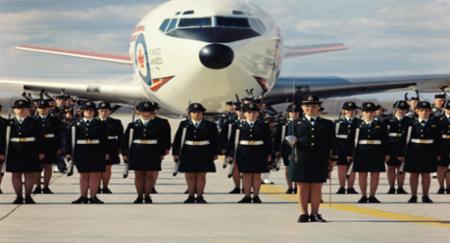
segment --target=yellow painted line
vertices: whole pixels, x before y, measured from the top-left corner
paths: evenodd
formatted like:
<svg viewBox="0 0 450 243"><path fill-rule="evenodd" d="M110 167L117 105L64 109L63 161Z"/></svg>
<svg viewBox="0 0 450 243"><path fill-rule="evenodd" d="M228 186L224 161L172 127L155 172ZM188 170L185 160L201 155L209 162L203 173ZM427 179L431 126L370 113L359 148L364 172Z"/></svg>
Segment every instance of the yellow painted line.
<svg viewBox="0 0 450 243"><path fill-rule="evenodd" d="M450 223L444 222L445 221L440 219L429 217L418 216L412 215L399 213L384 211L382 210L358 206L349 204L334 204L324 203L320 206L323 208L331 209L348 212L355 213L368 216L375 218L385 219L395 221L402 221L433 226L443 228L450 228ZM298 200L296 195L284 194L284 188L274 185L263 185L261 188L261 192L264 193L272 194L277 197L288 201L297 202Z"/></svg>

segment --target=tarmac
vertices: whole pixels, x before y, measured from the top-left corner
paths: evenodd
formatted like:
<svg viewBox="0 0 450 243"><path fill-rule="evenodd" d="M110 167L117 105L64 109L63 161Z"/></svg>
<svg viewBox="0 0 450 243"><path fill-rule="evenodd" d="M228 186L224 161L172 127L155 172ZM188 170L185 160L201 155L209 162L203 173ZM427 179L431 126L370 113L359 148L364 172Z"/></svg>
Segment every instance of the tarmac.
<svg viewBox="0 0 450 243"><path fill-rule="evenodd" d="M78 174L71 176L55 173L51 183L52 195L34 195L36 205L11 205L15 197L12 189L10 174L6 174L1 187L4 193L0 195L0 242L68 242L191 242L380 242L450 242L450 194L437 195L437 181L433 178L430 198L436 203L432 204L407 204L410 195L389 195L386 175L382 174L377 197L383 203L379 204L356 204L361 195L335 195L338 188L336 170L333 173L330 193L330 183L324 184L321 213L328 222L299 224L297 220L300 213L297 203L297 196L285 194L284 168L277 172L272 172L270 178L275 184L263 186L261 198L264 203L243 205L236 203L244 196L227 194L233 187L232 181L226 177L227 170L222 169L222 159L216 162L217 173L208 174L205 198L209 204L186 205L182 203L187 197L184 193L186 187L183 174L173 177L172 173L174 165L171 156L165 158L156 189L159 193L152 195L153 204L135 205L131 203L136 197L133 181L133 173L126 179L122 178L123 165L113 166L113 175L110 186L113 194L100 194L99 198L104 201L105 205L73 205L69 203L79 197ZM176 121L171 121L173 134L176 128ZM408 182L404 188L410 192ZM359 192L357 183L355 187Z"/></svg>

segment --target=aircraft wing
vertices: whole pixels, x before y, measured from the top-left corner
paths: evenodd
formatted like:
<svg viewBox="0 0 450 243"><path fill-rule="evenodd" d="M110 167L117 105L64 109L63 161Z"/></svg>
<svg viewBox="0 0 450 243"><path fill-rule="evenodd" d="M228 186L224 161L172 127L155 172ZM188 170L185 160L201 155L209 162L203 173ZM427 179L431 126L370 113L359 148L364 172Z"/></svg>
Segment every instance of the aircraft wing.
<svg viewBox="0 0 450 243"><path fill-rule="evenodd" d="M71 50L56 48L44 47L28 45L20 45L15 48L17 49L27 51L43 53L58 55L69 56L78 58L89 59L107 62L132 65L132 61L131 61L129 56L125 55L119 55L100 53L88 51Z"/></svg>
<svg viewBox="0 0 450 243"><path fill-rule="evenodd" d="M344 44L340 43L333 43L331 44L312 45L302 46L286 46L285 49L284 57L289 58L308 55L330 52L339 51L349 49Z"/></svg>
<svg viewBox="0 0 450 243"><path fill-rule="evenodd" d="M129 104L133 104L145 98L145 94L142 85L135 81L131 77L127 78L128 77L115 78L89 79L60 79L50 78L46 80L35 80L28 78L0 78L0 86L7 88L17 88L25 91L38 92L45 90L49 93L59 94L63 91L67 94L87 99L98 100L102 100L119 103ZM20 92L16 95L19 96Z"/></svg>
<svg viewBox="0 0 450 243"><path fill-rule="evenodd" d="M367 78L347 78L349 79L334 77L292 77L280 78L272 90L265 96L264 101L270 104L275 104L288 102L292 101L293 93L295 94L296 99L312 94L324 98L364 94L387 91L396 91L417 89L422 92L440 92L444 89L448 90L450 87L450 74L442 75L423 75L401 76L389 77ZM295 90L292 89L295 85Z"/></svg>

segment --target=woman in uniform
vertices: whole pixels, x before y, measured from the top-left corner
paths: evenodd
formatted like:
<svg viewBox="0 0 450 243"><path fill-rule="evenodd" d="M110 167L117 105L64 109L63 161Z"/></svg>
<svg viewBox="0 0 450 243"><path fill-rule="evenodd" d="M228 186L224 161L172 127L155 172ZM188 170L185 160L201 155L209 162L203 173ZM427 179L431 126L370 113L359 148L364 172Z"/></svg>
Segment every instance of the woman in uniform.
<svg viewBox="0 0 450 243"><path fill-rule="evenodd" d="M360 123L351 134L352 147L357 151L353 151L354 157L354 162L353 171L358 173L358 178L362 196L358 203L381 203L375 196L379 183L379 178L380 172L385 172L385 163L389 158L387 151L387 128L382 122L375 120L377 106L371 102L367 102L362 104L362 114ZM367 198L367 181L368 173L370 173L370 194ZM351 159L349 155L348 159ZM357 143L355 147L355 142Z"/></svg>
<svg viewBox="0 0 450 243"><path fill-rule="evenodd" d="M437 162L437 176L439 187L437 194L444 194L445 192L450 195L450 172L448 171L450 163L450 103L448 100L444 107L444 114L438 119L440 135L441 139L439 145L439 159ZM444 184L446 183L447 188L444 191Z"/></svg>
<svg viewBox="0 0 450 243"><path fill-rule="evenodd" d="M187 120L181 122L175 135L173 146L173 152L174 160L179 162L179 172L184 172L188 190L189 197L183 203L206 203L203 195L206 183L206 173L216 171L214 161L218 156L219 152L218 131L216 125L212 122L204 120L204 114L206 110L200 103L193 103L188 107L189 116Z"/></svg>
<svg viewBox="0 0 450 243"><path fill-rule="evenodd" d="M412 195L408 202L413 203L417 203L417 193L419 177L421 175L422 183L422 203L432 203L432 201L429 197L429 191L431 178L429 173L436 172L437 168L438 146L440 140L439 136L439 129L436 120L431 120L431 103L424 101L422 101L417 104L416 111L417 117L412 124L412 133L410 141L409 141L406 153L404 171L410 173L410 181L411 193Z"/></svg>
<svg viewBox="0 0 450 243"><path fill-rule="evenodd" d="M296 122L293 136L297 139L288 138L291 145L295 146L297 155L292 162L289 163L289 173L291 180L297 184L299 195L300 206L302 213L298 219L298 223L311 222L326 222L319 213L319 209L321 201L322 185L327 180L330 170L332 169L333 163L330 158L334 144L335 136L332 121L320 117L319 115L321 102L318 97L310 96L302 102L302 109L305 115ZM311 203L311 214L308 213L308 204Z"/></svg>
<svg viewBox="0 0 450 243"><path fill-rule="evenodd" d="M74 146L73 157L73 161L80 175L80 192L81 196L76 200L71 203L76 204L89 203L94 204L104 204L97 196L98 189L102 173L104 173L106 168L106 161L108 158L106 147L107 141L107 132L106 127L100 120L95 119L96 105L90 101L86 101L82 107L82 118L77 121L71 126L69 132L69 141L67 144ZM72 145L72 132L75 128L75 144ZM90 194L90 198L87 197L88 191ZM71 151L70 147L67 151Z"/></svg>
<svg viewBox="0 0 450 243"><path fill-rule="evenodd" d="M110 194L112 193L109 187L109 183L111 178L112 172L112 165L121 163L119 158L120 150L120 141L122 141L122 136L124 131L123 126L120 120L110 117L111 113L111 107L110 103L106 102L101 102L98 106L98 119L103 122L106 127L107 131L107 142L106 147L109 158L106 162L106 168L105 172L101 174L101 180L103 187L98 189L98 193Z"/></svg>
<svg viewBox="0 0 450 243"><path fill-rule="evenodd" d="M125 162L129 164L129 169L134 170L135 176L135 186L137 194L137 199L132 203L137 204L147 203L148 204L152 203L151 193L156 181L157 172L161 170L161 163L166 153L166 149L168 128L157 120L155 112L158 106L155 102L143 101L137 105L136 109L140 118L130 123L127 127L126 132L122 141L122 151Z"/></svg>
<svg viewBox="0 0 450 243"><path fill-rule="evenodd" d="M27 204L33 204L35 203L31 196L32 190L35 183L35 174L41 171L40 160L45 159L44 147L42 142L44 135L42 128L38 121L30 117L30 110L31 104L25 100L17 100L12 107L16 118L9 120L10 133L9 138L9 143L6 161L6 171L12 173L12 184L17 197L13 204L21 204L24 202ZM22 177L24 177L25 191L25 201L23 198L23 185Z"/></svg>
<svg viewBox="0 0 450 243"><path fill-rule="evenodd" d="M268 171L269 160L271 162L272 144L271 130L268 125L262 120L258 120L259 112L257 105L251 103L243 106L243 109L245 120L240 123L234 130L231 137L227 151L229 159L235 159L239 168L239 172L241 172L243 177L244 198L238 202L240 203L262 203L259 195L261 184L261 174ZM253 191L253 198L250 196ZM238 139L234 138L239 135ZM232 157L236 154L235 158Z"/></svg>

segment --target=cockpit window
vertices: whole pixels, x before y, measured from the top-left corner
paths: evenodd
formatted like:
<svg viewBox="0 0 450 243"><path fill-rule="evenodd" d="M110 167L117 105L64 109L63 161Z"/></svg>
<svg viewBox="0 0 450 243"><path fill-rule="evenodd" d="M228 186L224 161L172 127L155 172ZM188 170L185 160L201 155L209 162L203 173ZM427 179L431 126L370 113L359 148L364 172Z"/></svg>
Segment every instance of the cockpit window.
<svg viewBox="0 0 450 243"><path fill-rule="evenodd" d="M207 18L184 18L180 19L178 26L179 27L181 28L186 27L207 27L212 26L212 21L210 17L205 17Z"/></svg>
<svg viewBox="0 0 450 243"><path fill-rule="evenodd" d="M264 25L261 20L257 19L255 19L251 18L250 20L249 18L249 21L251 28L255 30L256 32L261 33L265 32L266 29Z"/></svg>
<svg viewBox="0 0 450 243"><path fill-rule="evenodd" d="M216 25L220 27L233 27L246 28L250 28L250 26L249 22L247 18L241 18L223 17L218 17L220 16L216 17Z"/></svg>
<svg viewBox="0 0 450 243"><path fill-rule="evenodd" d="M192 10L187 11L183 12L183 15L190 15L194 14L194 11Z"/></svg>
<svg viewBox="0 0 450 243"><path fill-rule="evenodd" d="M245 14L241 11L237 10L233 10L232 13L235 15L243 15Z"/></svg>
<svg viewBox="0 0 450 243"><path fill-rule="evenodd" d="M163 32L165 31L170 21L170 19L165 19L160 26L160 30Z"/></svg>
<svg viewBox="0 0 450 243"><path fill-rule="evenodd" d="M170 23L166 31L167 32L172 30L175 29L175 28L177 24L177 19L173 18L175 19L171 19Z"/></svg>

